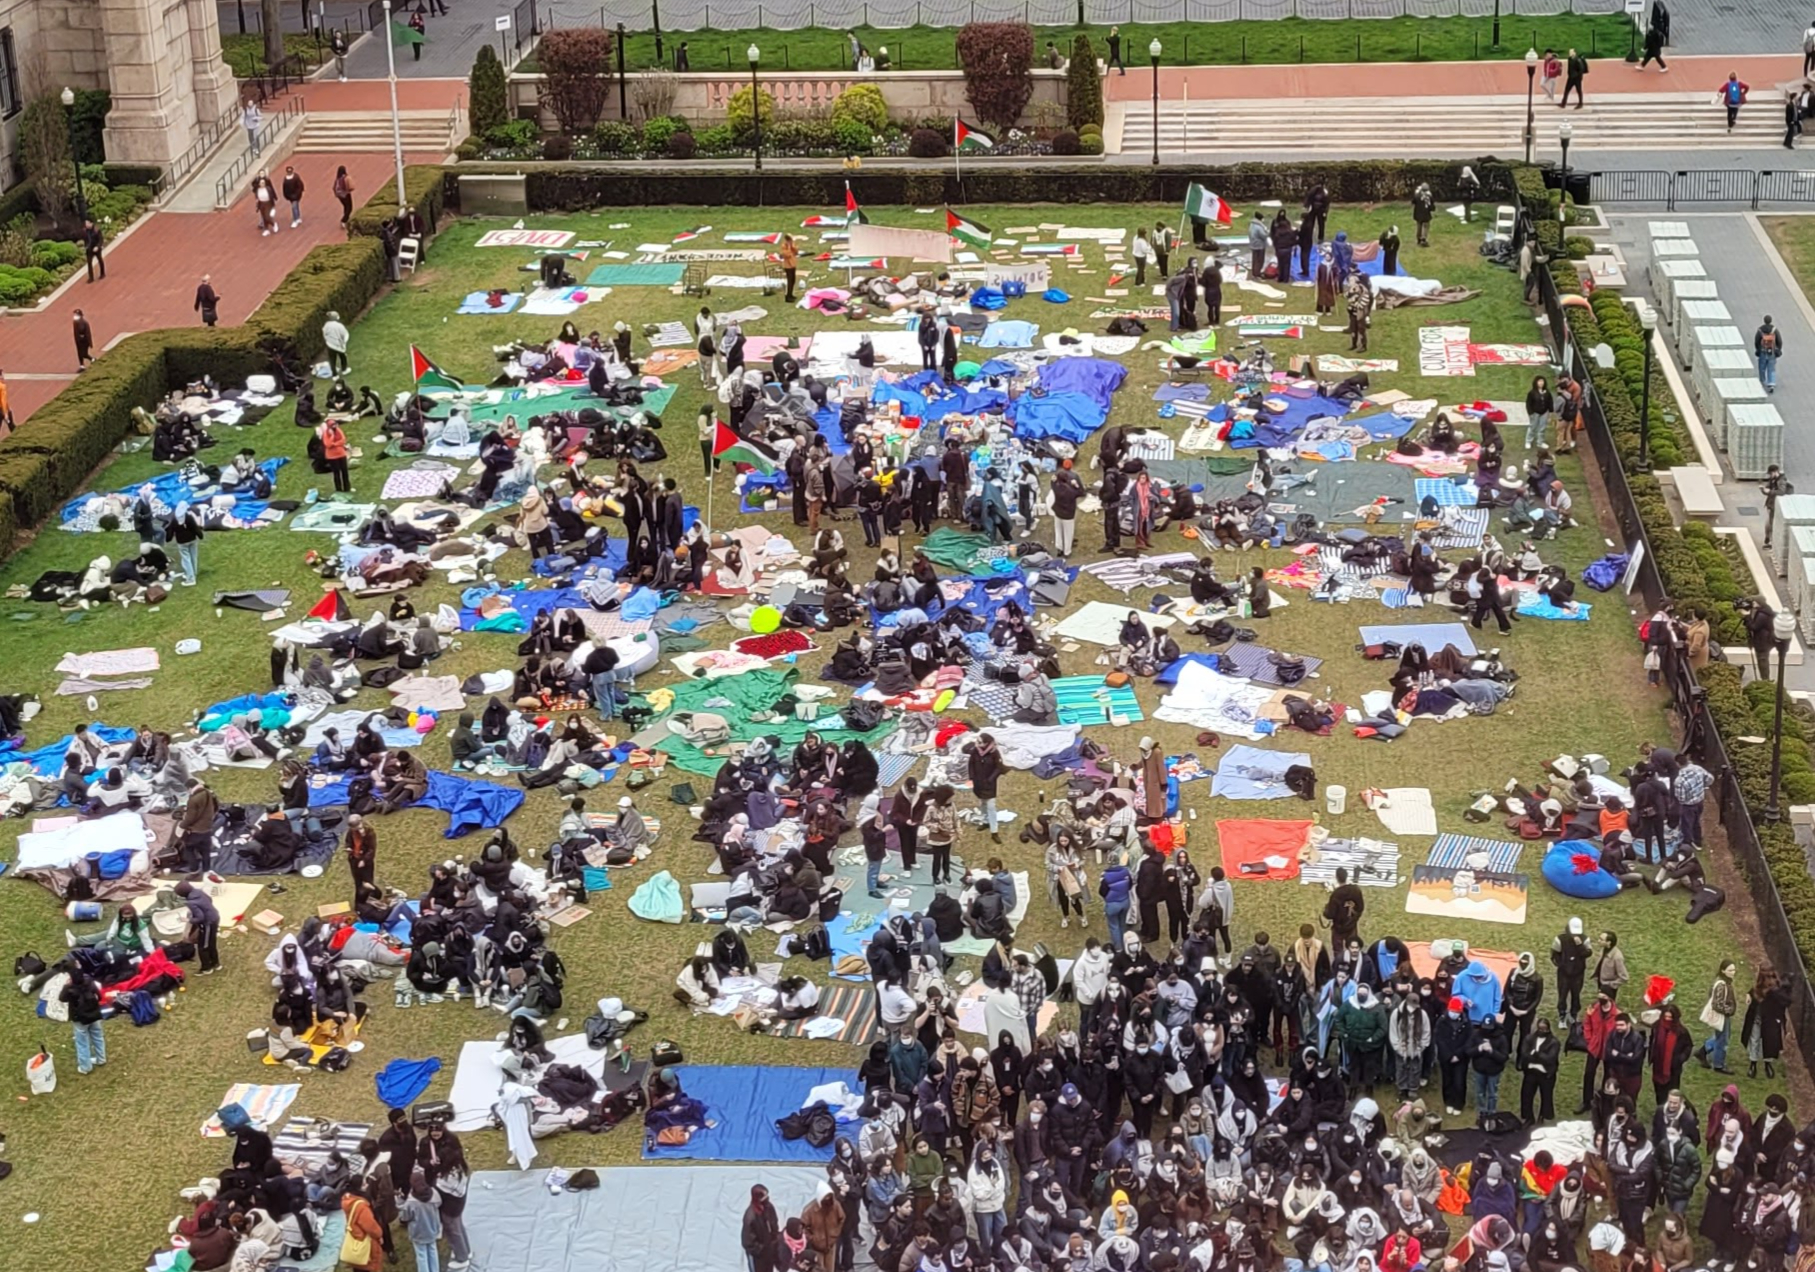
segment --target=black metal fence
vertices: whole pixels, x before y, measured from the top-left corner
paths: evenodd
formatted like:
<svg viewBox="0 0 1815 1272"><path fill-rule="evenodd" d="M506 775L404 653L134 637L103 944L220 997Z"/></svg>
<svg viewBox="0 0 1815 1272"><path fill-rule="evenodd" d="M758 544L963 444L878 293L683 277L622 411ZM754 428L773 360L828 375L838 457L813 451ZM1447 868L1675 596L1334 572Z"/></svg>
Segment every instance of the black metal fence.
<svg viewBox="0 0 1815 1272"><path fill-rule="evenodd" d="M1805 1063L1815 1069L1815 997L1804 962L1771 875L1758 834L1726 746L1707 708L1706 693L1695 677L1685 648L1678 642L1662 651L1664 684L1669 688L1680 734L1679 753L1697 758L1715 777L1714 798L1725 840L1750 898L1765 955L1793 994L1788 1019ZM1626 550L1644 550L1632 588L1647 612L1654 611L1667 595L1653 551L1593 384L1595 369L1579 347L1551 275L1541 267L1537 274L1539 296L1549 321L1548 332L1560 364L1585 386L1582 419ZM1517 196L1521 235L1530 232L1530 215Z"/></svg>
<svg viewBox="0 0 1815 1272"><path fill-rule="evenodd" d="M1767 204L1815 204L1815 172L1804 170L1618 170L1589 172L1589 202L1595 204L1660 205L1667 211L1684 205L1711 204L1746 207L1755 210Z"/></svg>

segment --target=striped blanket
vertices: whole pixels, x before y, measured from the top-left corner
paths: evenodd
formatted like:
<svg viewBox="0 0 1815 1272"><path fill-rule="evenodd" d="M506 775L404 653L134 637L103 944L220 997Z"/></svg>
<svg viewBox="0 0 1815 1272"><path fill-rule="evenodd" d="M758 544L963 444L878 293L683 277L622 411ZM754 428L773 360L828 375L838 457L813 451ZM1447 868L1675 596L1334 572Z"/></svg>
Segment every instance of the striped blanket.
<svg viewBox="0 0 1815 1272"><path fill-rule="evenodd" d="M1130 721L1142 721L1144 717L1132 684L1113 688L1107 687L1103 676L1074 676L1057 679L1052 682L1058 704L1058 722L1064 725L1099 725L1109 723L1111 715L1124 717Z"/></svg>
<svg viewBox="0 0 1815 1272"><path fill-rule="evenodd" d="M1438 550L1475 547L1481 544L1491 522L1492 510L1487 508L1451 507L1443 510L1441 527L1433 532L1432 543Z"/></svg>
<svg viewBox="0 0 1815 1272"><path fill-rule="evenodd" d="M1082 565L1079 571L1095 576L1106 585L1127 595L1140 586L1158 587L1173 582L1158 572L1163 569L1175 567L1191 567L1197 559L1196 554L1189 552L1179 552L1131 558L1115 557Z"/></svg>
<svg viewBox="0 0 1815 1272"><path fill-rule="evenodd" d="M1360 583L1392 573L1392 560L1385 558L1375 558L1371 564L1343 561L1342 556L1343 549L1326 545L1320 547L1317 554L1319 569L1323 574L1335 576L1339 581L1347 583Z"/></svg>
<svg viewBox="0 0 1815 1272"><path fill-rule="evenodd" d="M828 1040L851 1045L867 1042L876 1031L875 1000L871 986L847 983L831 982L820 987L819 1016L840 1019L844 1026L837 1034L826 1036ZM804 1028L808 1020L780 1022L769 1032L776 1037L809 1037Z"/></svg>
<svg viewBox="0 0 1815 1272"><path fill-rule="evenodd" d="M1275 650L1250 642L1235 642L1218 654L1220 671L1226 675L1239 676L1260 684L1288 687L1277 675L1272 659ZM1305 664L1307 676L1320 668L1323 660L1311 655L1299 655Z"/></svg>
<svg viewBox="0 0 1815 1272"><path fill-rule="evenodd" d="M1438 507L1472 507L1476 504L1478 496L1474 483L1458 483L1442 478L1417 478L1414 483L1416 501L1421 505L1426 498L1434 499Z"/></svg>
<svg viewBox="0 0 1815 1272"><path fill-rule="evenodd" d="M219 1109L238 1104L246 1111L253 1124L262 1128L277 1124L301 1091L300 1084L269 1084L237 1083L230 1088L220 1102ZM205 1138L223 1138L227 1136L216 1112L202 1124L201 1133Z"/></svg>
<svg viewBox="0 0 1815 1272"><path fill-rule="evenodd" d="M349 1158L357 1157L360 1142L372 1132L372 1124L355 1122L337 1123L308 1117L296 1116L288 1119L273 1139L273 1151L278 1158L289 1164L305 1167L323 1162L330 1151L336 1149ZM331 1137L322 1134L330 1129Z"/></svg>
<svg viewBox="0 0 1815 1272"><path fill-rule="evenodd" d="M1300 883L1334 886L1336 868L1347 868L1348 877L1363 887L1397 887L1399 882L1398 867L1399 848L1397 844L1364 837L1355 839L1330 839L1306 853L1301 860Z"/></svg>
<svg viewBox="0 0 1815 1272"><path fill-rule="evenodd" d="M1511 873L1516 871L1525 843L1517 841L1504 841L1454 834L1443 834L1438 837L1430 851L1425 864L1433 867L1460 868L1465 866L1468 857L1473 853L1484 852L1490 857L1486 870L1496 873Z"/></svg>

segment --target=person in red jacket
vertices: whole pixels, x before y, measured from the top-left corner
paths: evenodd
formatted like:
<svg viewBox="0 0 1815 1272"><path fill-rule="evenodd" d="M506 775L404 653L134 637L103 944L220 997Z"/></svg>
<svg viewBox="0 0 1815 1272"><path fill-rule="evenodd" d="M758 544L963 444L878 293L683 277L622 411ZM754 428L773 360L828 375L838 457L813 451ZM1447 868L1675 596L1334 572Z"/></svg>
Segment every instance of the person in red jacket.
<svg viewBox="0 0 1815 1272"><path fill-rule="evenodd" d="M1587 1048L1584 1071L1581 1105L1576 1112L1579 1116L1587 1113L1597 1090L1596 1077L1617 1014L1612 997L1604 991L1598 994L1594 1002L1584 1014L1581 1022L1583 1041Z"/></svg>

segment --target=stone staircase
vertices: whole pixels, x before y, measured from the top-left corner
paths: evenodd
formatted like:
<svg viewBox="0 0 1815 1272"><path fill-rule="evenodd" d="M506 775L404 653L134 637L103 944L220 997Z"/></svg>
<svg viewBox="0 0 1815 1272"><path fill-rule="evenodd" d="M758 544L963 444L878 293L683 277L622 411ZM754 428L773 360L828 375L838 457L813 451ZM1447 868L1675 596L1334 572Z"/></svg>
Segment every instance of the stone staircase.
<svg viewBox="0 0 1815 1272"><path fill-rule="evenodd" d="M301 153L337 153L390 152L393 144L392 120L389 111L321 112L311 111L295 149ZM449 153L467 136L467 118L464 112L439 110L406 110L398 112L403 148L410 153Z"/></svg>
<svg viewBox="0 0 1815 1272"><path fill-rule="evenodd" d="M1521 156L1527 108L1524 97L1488 96L1294 100L1220 100L1209 102L1160 102L1158 119L1160 149L1165 154L1223 152L1270 156L1283 161L1307 156L1422 157ZM1535 150L1539 157L1554 160L1558 150L1557 127L1566 118L1572 127L1571 151L1723 149L1779 149L1782 137L1781 106L1766 93L1743 109L1733 134L1726 131L1724 109L1712 103L1712 93L1591 95L1586 109L1561 110L1538 95L1535 111ZM1139 154L1152 149L1154 116L1149 104L1128 101L1111 108L1120 114L1119 153ZM1105 128L1106 143L1119 131L1111 124Z"/></svg>

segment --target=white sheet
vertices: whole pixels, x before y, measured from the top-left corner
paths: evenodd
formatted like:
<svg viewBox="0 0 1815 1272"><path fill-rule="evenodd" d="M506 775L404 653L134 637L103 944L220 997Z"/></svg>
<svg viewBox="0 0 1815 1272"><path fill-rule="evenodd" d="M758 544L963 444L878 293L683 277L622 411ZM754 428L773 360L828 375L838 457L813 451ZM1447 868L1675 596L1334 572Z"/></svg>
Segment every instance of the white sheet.
<svg viewBox="0 0 1815 1272"><path fill-rule="evenodd" d="M1430 790L1423 788L1385 788L1381 793L1387 797L1387 803L1376 807L1374 811L1385 827L1395 835L1437 835L1438 827Z"/></svg>
<svg viewBox="0 0 1815 1272"><path fill-rule="evenodd" d="M1131 608L1127 605L1092 600L1073 612L1057 625L1056 632L1063 637L1105 646L1115 646L1118 642L1120 629ZM1175 623L1174 617L1137 611L1140 618L1150 631L1164 630Z"/></svg>
<svg viewBox="0 0 1815 1272"><path fill-rule="evenodd" d="M869 336L878 364L907 364L917 368L920 362L918 338L914 332L848 328L814 332L809 367L816 375L835 377L850 371L849 359L854 358L862 338Z"/></svg>
<svg viewBox="0 0 1815 1272"><path fill-rule="evenodd" d="M1420 279L1407 276L1396 276L1376 275L1370 277L1376 293L1384 291L1413 296L1428 296L1442 289L1443 284L1437 280Z"/></svg>
<svg viewBox="0 0 1815 1272"><path fill-rule="evenodd" d="M107 853L125 850L141 851L147 847L148 832L141 814L131 811L123 811L104 817L44 831L27 832L19 836L15 870L29 870L66 868L90 853Z"/></svg>
<svg viewBox="0 0 1815 1272"><path fill-rule="evenodd" d="M470 1041L462 1046L449 1098L455 1109L449 1128L457 1132L486 1129L490 1124L491 1112L509 1078L494 1059L504 1047L495 1041ZM606 1060L604 1052L591 1049L583 1033L547 1040L547 1046L554 1056L554 1062L579 1066L598 1079L602 1079Z"/></svg>
<svg viewBox="0 0 1815 1272"><path fill-rule="evenodd" d="M1256 714L1272 697L1273 689L1244 680L1225 676L1201 664L1188 662L1182 669L1176 686L1163 699L1153 718L1252 739L1264 736L1253 727Z"/></svg>

